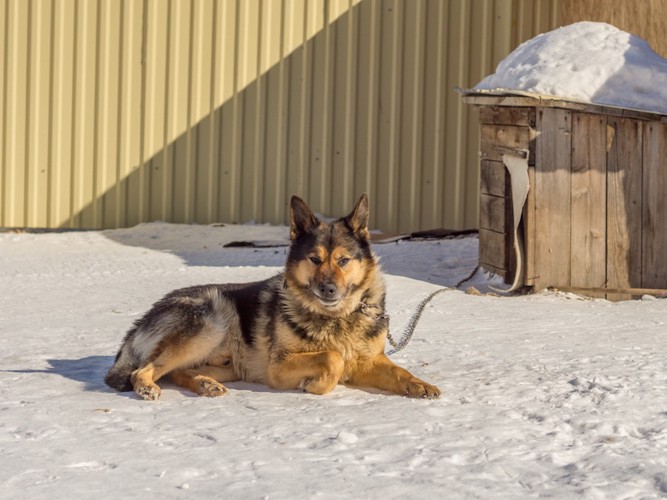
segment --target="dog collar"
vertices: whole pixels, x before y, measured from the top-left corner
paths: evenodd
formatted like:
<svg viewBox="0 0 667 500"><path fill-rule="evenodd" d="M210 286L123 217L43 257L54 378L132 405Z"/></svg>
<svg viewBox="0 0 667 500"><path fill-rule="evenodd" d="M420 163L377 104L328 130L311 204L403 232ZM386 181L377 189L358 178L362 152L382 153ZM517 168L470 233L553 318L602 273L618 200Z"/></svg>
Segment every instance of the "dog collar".
<svg viewBox="0 0 667 500"><path fill-rule="evenodd" d="M377 319L389 319L389 315L383 312L379 314L375 314L370 310L380 308L376 305L369 305L362 301L359 304L357 311L361 314L369 317L373 317Z"/></svg>

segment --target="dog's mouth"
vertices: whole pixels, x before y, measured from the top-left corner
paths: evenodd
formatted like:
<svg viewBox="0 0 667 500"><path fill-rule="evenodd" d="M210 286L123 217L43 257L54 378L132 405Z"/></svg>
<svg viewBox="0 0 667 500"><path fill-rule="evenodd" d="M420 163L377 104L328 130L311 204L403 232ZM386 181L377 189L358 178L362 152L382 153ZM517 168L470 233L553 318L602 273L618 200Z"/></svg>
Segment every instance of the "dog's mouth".
<svg viewBox="0 0 667 500"><path fill-rule="evenodd" d="M341 302L341 298L326 298L322 297L317 294L315 294L316 297L320 303L324 306L328 308L332 308L336 306Z"/></svg>
<svg viewBox="0 0 667 500"><path fill-rule="evenodd" d="M315 297L320 303L322 305L327 308L333 308L337 306L342 300L342 295L338 295L333 297L326 297L321 294L316 290L311 291Z"/></svg>

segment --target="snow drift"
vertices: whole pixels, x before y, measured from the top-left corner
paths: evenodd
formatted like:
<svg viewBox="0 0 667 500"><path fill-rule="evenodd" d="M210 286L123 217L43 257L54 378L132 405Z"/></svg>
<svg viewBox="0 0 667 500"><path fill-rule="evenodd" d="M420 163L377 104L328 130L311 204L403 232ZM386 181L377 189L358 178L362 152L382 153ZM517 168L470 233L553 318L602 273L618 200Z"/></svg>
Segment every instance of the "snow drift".
<svg viewBox="0 0 667 500"><path fill-rule="evenodd" d="M474 89L490 91L518 90L526 92L602 105L616 106L653 112L667 114L667 60L656 54L644 40L608 24L592 22L579 22L537 36L521 45L499 64L495 73L482 80Z"/></svg>

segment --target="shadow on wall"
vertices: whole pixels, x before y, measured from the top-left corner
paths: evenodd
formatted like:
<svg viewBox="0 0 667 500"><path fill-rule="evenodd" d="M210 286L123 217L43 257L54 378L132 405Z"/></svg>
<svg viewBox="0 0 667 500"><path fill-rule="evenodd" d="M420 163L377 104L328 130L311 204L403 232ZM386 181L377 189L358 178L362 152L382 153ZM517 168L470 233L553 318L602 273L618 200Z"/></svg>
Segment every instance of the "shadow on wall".
<svg viewBox="0 0 667 500"><path fill-rule="evenodd" d="M405 231L445 226L455 228L476 226L476 190L471 191L475 199L466 200L467 186L477 185L476 171L457 173L445 188L446 168L454 168L461 151L445 154L446 121L458 122L461 103L445 86L451 83L443 64L430 64L451 48L446 36L439 38L440 48L432 47L425 32L436 33L449 5L430 1L416 10L408 3L362 1L330 23L327 18L322 29L246 87L239 89L225 102L151 156L75 216L89 227L129 227L141 222L160 220L181 223L246 222L253 219L276 224L287 224L289 197L299 193L319 212L337 216L348 212L362 191L371 193L371 225L387 231ZM173 101L167 89L163 126L172 129ZM471 214L458 206L464 204L475 207ZM136 132L146 141L146 126ZM418 54L418 62L404 54ZM149 119L141 109L141 122ZM465 143L454 147L467 148Z"/></svg>

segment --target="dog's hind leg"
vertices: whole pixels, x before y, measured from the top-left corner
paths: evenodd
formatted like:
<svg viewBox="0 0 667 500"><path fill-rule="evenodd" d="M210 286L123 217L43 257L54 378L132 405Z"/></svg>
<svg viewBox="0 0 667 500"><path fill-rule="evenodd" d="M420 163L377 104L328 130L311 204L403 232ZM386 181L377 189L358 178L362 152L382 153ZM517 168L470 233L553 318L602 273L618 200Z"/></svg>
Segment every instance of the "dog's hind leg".
<svg viewBox="0 0 667 500"><path fill-rule="evenodd" d="M147 400L157 400L162 392L156 382L164 376L177 370L184 370L200 364L206 361L215 345L219 340L215 335L207 336L200 334L196 338L189 341L174 342L168 339L164 342L166 346L158 345L153 354L146 363L132 373L131 378L134 390L138 395Z"/></svg>
<svg viewBox="0 0 667 500"><path fill-rule="evenodd" d="M228 393L228 389L222 383L239 380L235 373L230 361L229 366L219 366L205 365L200 367L176 370L171 373L171 378L174 383L191 391L201 396L214 397L225 395Z"/></svg>
<svg viewBox="0 0 667 500"><path fill-rule="evenodd" d="M146 400L157 400L161 394L161 389L155 382L167 373L175 368L175 366L164 365L159 364L159 356L157 361L149 363L133 372L131 376L131 380L135 393Z"/></svg>

